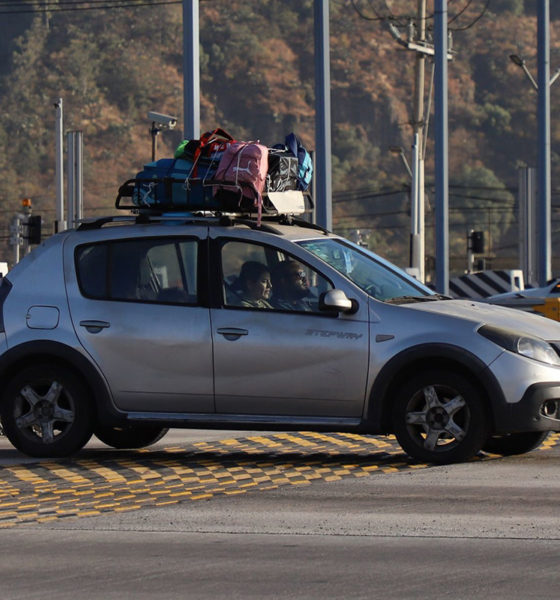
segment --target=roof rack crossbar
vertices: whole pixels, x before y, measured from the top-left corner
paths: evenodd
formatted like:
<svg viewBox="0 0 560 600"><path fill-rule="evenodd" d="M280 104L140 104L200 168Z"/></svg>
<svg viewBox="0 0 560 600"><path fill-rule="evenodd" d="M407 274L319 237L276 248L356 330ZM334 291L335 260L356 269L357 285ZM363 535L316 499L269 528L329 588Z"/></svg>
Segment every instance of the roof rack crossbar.
<svg viewBox="0 0 560 600"><path fill-rule="evenodd" d="M238 218L233 218L234 223L237 223L245 225L252 229L257 229L257 230L275 234L277 235L281 235L281 232L276 228L264 223L262 220L259 226L256 221L250 219Z"/></svg>
<svg viewBox="0 0 560 600"><path fill-rule="evenodd" d="M280 222L285 222L288 224L294 224L301 227L321 231L326 235L330 232L325 228L320 225L298 218L294 216L290 216L282 215Z"/></svg>
<svg viewBox="0 0 560 600"><path fill-rule="evenodd" d="M120 216L110 216L102 217L92 220L83 220L76 229L80 231L98 229L109 223L118 222L136 222L136 216Z"/></svg>

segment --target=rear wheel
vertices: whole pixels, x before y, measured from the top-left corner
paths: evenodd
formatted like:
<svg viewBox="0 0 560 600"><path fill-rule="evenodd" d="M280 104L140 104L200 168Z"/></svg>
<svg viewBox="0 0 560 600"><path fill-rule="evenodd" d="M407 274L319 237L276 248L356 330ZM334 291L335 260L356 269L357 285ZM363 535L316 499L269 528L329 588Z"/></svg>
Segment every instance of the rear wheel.
<svg viewBox="0 0 560 600"><path fill-rule="evenodd" d="M482 449L487 452L504 456L516 455L526 453L539 447L548 436L549 432L526 432L524 433L514 433L494 436L490 437L484 445Z"/></svg>
<svg viewBox="0 0 560 600"><path fill-rule="evenodd" d="M145 447L153 444L160 440L168 432L168 428L163 428L155 426L136 426L114 427L98 426L94 432L98 439L107 445L117 449L132 449Z"/></svg>
<svg viewBox="0 0 560 600"><path fill-rule="evenodd" d="M1 417L4 433L15 447L25 454L36 457L64 457L79 451L87 442L92 435L93 407L86 387L73 371L61 366L44 364L26 368L19 372L7 385L2 395Z"/></svg>
<svg viewBox="0 0 560 600"><path fill-rule="evenodd" d="M410 456L418 460L441 464L465 461L473 457L482 447L488 436L488 419L478 391L466 378L459 374L443 370L434 370L416 374L398 390L393 407L393 428L399 443Z"/></svg>

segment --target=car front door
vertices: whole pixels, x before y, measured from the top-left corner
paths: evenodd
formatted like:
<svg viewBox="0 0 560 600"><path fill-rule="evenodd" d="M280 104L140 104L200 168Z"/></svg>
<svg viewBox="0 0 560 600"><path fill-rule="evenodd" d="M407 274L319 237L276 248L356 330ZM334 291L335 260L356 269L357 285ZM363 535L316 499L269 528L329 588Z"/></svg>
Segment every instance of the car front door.
<svg viewBox="0 0 560 600"><path fill-rule="evenodd" d="M211 333L208 308L200 305L199 249L201 237L205 237L207 229L202 227L198 236L192 227L188 237L135 237L130 239L74 244L68 243L65 252L65 266L70 312L79 341L97 364L107 380L117 407L125 411L178 413L199 412L214 413ZM81 243L87 234L80 234Z"/></svg>
<svg viewBox="0 0 560 600"><path fill-rule="evenodd" d="M361 417L366 390L369 350L367 303L351 315L328 314L319 310L317 299L320 293L334 287L328 278L290 254L266 245L231 239L217 240L215 258L220 264L218 272L223 279L223 296L221 306L211 309L212 332L214 348L215 401L217 413L325 417ZM246 262L265 264L264 282L269 272L272 283L272 295L260 309L247 304L243 282L237 282ZM289 262L295 277L307 279L309 292L298 300L292 297L288 303L274 296L281 286L275 275L282 263Z"/></svg>

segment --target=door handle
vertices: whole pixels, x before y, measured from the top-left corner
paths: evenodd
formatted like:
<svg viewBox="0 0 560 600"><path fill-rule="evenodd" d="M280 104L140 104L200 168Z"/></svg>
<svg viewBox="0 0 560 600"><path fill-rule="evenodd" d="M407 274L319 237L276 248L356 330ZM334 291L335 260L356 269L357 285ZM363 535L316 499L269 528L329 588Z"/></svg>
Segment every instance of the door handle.
<svg viewBox="0 0 560 600"><path fill-rule="evenodd" d="M230 341L234 341L240 338L241 336L248 335L248 330L239 328L226 327L224 328L219 328L217 331L218 334L223 335L226 339Z"/></svg>
<svg viewBox="0 0 560 600"><path fill-rule="evenodd" d="M93 333L99 333L102 329L110 327L110 323L105 321L93 320L83 320L79 322L80 326L85 327L88 332Z"/></svg>

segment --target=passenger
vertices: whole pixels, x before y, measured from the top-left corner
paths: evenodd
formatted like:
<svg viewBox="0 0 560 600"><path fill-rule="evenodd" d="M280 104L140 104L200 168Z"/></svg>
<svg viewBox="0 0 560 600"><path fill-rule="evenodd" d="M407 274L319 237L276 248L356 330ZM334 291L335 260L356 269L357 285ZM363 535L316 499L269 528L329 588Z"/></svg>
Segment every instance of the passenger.
<svg viewBox="0 0 560 600"><path fill-rule="evenodd" d="M254 261L248 261L243 264L236 285L240 290L241 305L247 307L266 308L270 309L273 308L269 301L272 289L270 274L269 270L264 264Z"/></svg>
<svg viewBox="0 0 560 600"><path fill-rule="evenodd" d="M312 309L308 298L310 294L306 273L301 264L296 261L290 260L278 263L273 269L273 296L271 302L275 308L286 310L301 311L311 311Z"/></svg>

